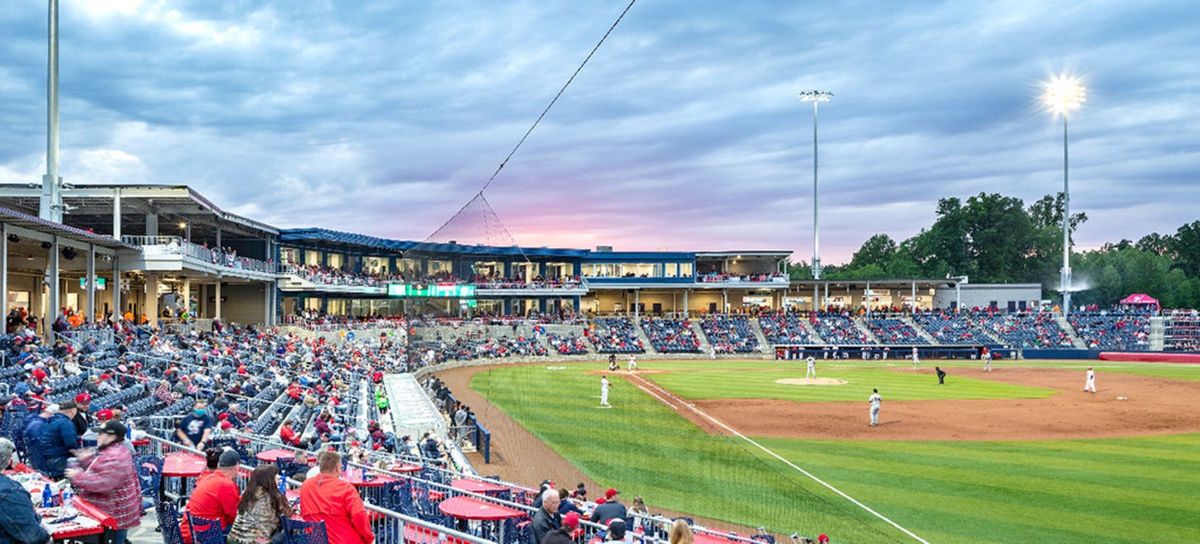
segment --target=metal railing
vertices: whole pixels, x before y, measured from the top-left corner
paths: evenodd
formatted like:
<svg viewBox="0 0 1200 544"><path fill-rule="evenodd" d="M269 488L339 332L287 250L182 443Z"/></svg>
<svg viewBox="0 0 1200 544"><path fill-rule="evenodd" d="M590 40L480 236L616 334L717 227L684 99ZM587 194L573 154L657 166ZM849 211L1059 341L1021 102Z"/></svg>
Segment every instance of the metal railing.
<svg viewBox="0 0 1200 544"><path fill-rule="evenodd" d="M210 264L236 270L243 270L270 274L277 274L277 267L275 263L244 257L218 249L211 249L185 240L177 236L123 236L122 241L129 244L145 248L152 248L170 254L176 254Z"/></svg>
<svg viewBox="0 0 1200 544"><path fill-rule="evenodd" d="M364 507L370 512L371 528L375 536L375 542L382 544L409 544L427 542L431 544L443 544L447 542L478 544L497 544L496 540L491 540L388 509L371 501L370 493L364 497ZM204 457L204 452L151 435L149 444L137 447L139 455L154 455L162 458L173 452L186 452ZM234 479L239 488L239 492L244 489L250 473L258 463L252 454L249 459L254 459L253 464L244 462L239 465L239 471ZM184 489L178 479L168 478L169 482L164 483L165 497L174 500L180 500ZM303 482L292 478L287 478L287 488L299 488ZM398 474L390 475L398 479L408 477ZM476 495L481 499L487 496ZM347 463L353 466L362 467L351 463Z"/></svg>

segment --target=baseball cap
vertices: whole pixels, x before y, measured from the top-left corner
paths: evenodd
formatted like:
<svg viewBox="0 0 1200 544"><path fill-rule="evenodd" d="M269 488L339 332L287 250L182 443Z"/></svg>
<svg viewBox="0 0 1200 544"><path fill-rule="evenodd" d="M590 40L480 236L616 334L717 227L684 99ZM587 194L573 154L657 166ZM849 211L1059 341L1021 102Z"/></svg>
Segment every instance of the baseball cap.
<svg viewBox="0 0 1200 544"><path fill-rule="evenodd" d="M578 527L580 520L580 516L578 512L573 511L564 516L561 523L563 527L567 527L573 529Z"/></svg>
<svg viewBox="0 0 1200 544"><path fill-rule="evenodd" d="M610 540L623 540L626 530L626 525L623 519L617 518L612 518L608 524L610 537Z"/></svg>
<svg viewBox="0 0 1200 544"><path fill-rule="evenodd" d="M232 423L226 420L222 420L220 424L220 428L223 430L227 430L231 428L232 428Z"/></svg>
<svg viewBox="0 0 1200 544"><path fill-rule="evenodd" d="M57 404L45 404L42 409L42 413L53 414L58 413L61 407Z"/></svg>
<svg viewBox="0 0 1200 544"><path fill-rule="evenodd" d="M113 416L112 410L106 408L98 411L95 416L97 420L103 422L111 420Z"/></svg>
<svg viewBox="0 0 1200 544"><path fill-rule="evenodd" d="M218 467L236 467L240 462L240 456L237 451L227 448L220 455L218 462Z"/></svg>
<svg viewBox="0 0 1200 544"><path fill-rule="evenodd" d="M614 488L608 488L605 493L605 497L610 500L614 497L619 494L618 490Z"/></svg>
<svg viewBox="0 0 1200 544"><path fill-rule="evenodd" d="M80 393L75 396L75 404L85 404L90 403L91 397L88 393Z"/></svg>
<svg viewBox="0 0 1200 544"><path fill-rule="evenodd" d="M102 426L95 430L97 434L105 434L113 436L119 441L123 441L125 439L127 432L126 426L117 421L108 421Z"/></svg>
<svg viewBox="0 0 1200 544"><path fill-rule="evenodd" d="M60 411L64 410L75 409L77 408L76 402L69 400L62 402L59 406Z"/></svg>
<svg viewBox="0 0 1200 544"><path fill-rule="evenodd" d="M830 541L829 537L825 534L820 534L818 537L818 542L822 544L830 542Z"/></svg>

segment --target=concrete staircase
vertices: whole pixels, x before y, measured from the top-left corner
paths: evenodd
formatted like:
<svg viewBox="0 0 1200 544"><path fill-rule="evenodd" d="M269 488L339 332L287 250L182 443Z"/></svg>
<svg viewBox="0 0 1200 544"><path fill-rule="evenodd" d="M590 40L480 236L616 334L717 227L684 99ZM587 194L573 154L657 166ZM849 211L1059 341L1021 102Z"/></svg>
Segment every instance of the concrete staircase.
<svg viewBox="0 0 1200 544"><path fill-rule="evenodd" d="M637 337L642 343L646 354L658 354L657 350L655 350L650 340L641 326L641 320L645 317L639 316L636 320L632 317L628 318L633 322Z"/></svg>
<svg viewBox="0 0 1200 544"><path fill-rule="evenodd" d="M757 318L748 318L751 330L754 334L758 344L760 352L767 352L771 345L767 340L762 330Z"/></svg>
<svg viewBox="0 0 1200 544"><path fill-rule="evenodd" d="M1076 332L1070 324L1067 318L1060 314L1056 316L1056 320L1061 328L1066 332L1071 340L1074 347L1080 349L1086 349L1087 347L1085 343L1079 338Z"/></svg>
<svg viewBox="0 0 1200 544"><path fill-rule="evenodd" d="M819 334L815 327L813 327L810 321L806 318L801 320L802 325L809 335L812 340L812 343L818 345L825 345L827 344L823 338Z"/></svg>
<svg viewBox="0 0 1200 544"><path fill-rule="evenodd" d="M939 345L939 343L924 329L920 326L908 315L900 316L900 319L914 329L923 340L929 344L934 345Z"/></svg>
<svg viewBox="0 0 1200 544"><path fill-rule="evenodd" d="M702 354L708 354L711 345L698 320L689 320L689 327L696 336L700 343L700 349Z"/></svg>
<svg viewBox="0 0 1200 544"><path fill-rule="evenodd" d="M865 334L868 339L868 342L874 344L880 344L879 340L866 324L865 318L859 317L852 317L851 322L861 331Z"/></svg>

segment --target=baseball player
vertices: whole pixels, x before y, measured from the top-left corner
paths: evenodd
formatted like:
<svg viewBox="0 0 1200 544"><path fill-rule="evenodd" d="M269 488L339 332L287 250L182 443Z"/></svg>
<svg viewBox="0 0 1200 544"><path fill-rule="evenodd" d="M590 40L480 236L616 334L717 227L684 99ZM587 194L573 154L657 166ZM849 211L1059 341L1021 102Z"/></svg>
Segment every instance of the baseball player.
<svg viewBox="0 0 1200 544"><path fill-rule="evenodd" d="M870 405L870 426L877 426L879 414L881 407L882 398L878 393L878 389L873 389L873 394L869 397L868 401Z"/></svg>
<svg viewBox="0 0 1200 544"><path fill-rule="evenodd" d="M806 379L816 377L815 364L815 359L811 355L806 358L807 367L806 374Z"/></svg>
<svg viewBox="0 0 1200 544"><path fill-rule="evenodd" d="M947 373L939 367L935 366L935 369L938 380L938 385L944 385L944 380Z"/></svg>
<svg viewBox="0 0 1200 544"><path fill-rule="evenodd" d="M1086 373L1086 380L1084 388L1084 392L1096 393L1095 374L1093 368L1089 366Z"/></svg>
<svg viewBox="0 0 1200 544"><path fill-rule="evenodd" d="M712 361L716 359L716 351L714 346L710 344L708 348L708 353L709 357Z"/></svg>
<svg viewBox="0 0 1200 544"><path fill-rule="evenodd" d="M913 368L919 367L920 363L919 356L919 352L918 348L914 346L912 349L912 360Z"/></svg>
<svg viewBox="0 0 1200 544"><path fill-rule="evenodd" d="M629 372L633 372L637 370L637 363L635 354L630 354L628 359L627 368Z"/></svg>
<svg viewBox="0 0 1200 544"><path fill-rule="evenodd" d="M986 372L991 372L992 352L988 348L984 347L982 353L982 357L984 360L984 366L983 370Z"/></svg>
<svg viewBox="0 0 1200 544"><path fill-rule="evenodd" d="M607 407L612 408L608 402L608 398L610 386L610 382L608 380L606 375L603 375L601 381L601 386L600 407Z"/></svg>
<svg viewBox="0 0 1200 544"><path fill-rule="evenodd" d="M609 371L614 372L618 370L618 365L616 361L615 354L610 354L608 360L608 365Z"/></svg>

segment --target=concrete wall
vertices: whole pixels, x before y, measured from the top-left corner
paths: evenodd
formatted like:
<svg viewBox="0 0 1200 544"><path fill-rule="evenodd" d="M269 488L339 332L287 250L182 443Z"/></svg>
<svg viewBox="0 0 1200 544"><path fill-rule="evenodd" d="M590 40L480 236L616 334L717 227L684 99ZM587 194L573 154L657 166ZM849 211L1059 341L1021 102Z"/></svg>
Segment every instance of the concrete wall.
<svg viewBox="0 0 1200 544"><path fill-rule="evenodd" d="M994 301L999 309L1006 310L1010 301L1019 306L1020 302L1025 302L1028 308L1035 309L1043 296L1041 284L963 284L961 288L961 304L963 308L986 307ZM956 292L954 288L938 289L934 297L934 307L946 309L953 307L956 297Z"/></svg>
<svg viewBox="0 0 1200 544"><path fill-rule="evenodd" d="M235 285L225 284L222 288L222 294L225 298L222 307L222 320L227 323L234 322L241 324L262 323L265 315L265 303L268 287L264 284ZM215 289L210 293L210 297L215 296ZM205 315L214 315L210 313Z"/></svg>

